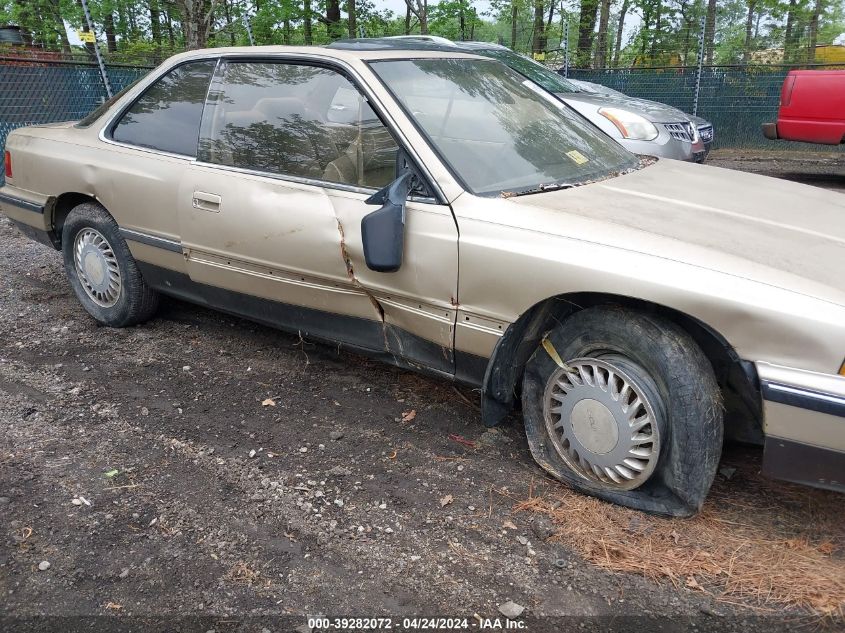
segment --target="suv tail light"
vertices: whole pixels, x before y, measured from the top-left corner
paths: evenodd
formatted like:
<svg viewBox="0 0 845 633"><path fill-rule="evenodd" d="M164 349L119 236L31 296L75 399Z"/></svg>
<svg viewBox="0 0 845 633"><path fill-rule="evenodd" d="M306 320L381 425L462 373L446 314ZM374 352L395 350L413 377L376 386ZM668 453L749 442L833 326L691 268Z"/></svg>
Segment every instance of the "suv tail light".
<svg viewBox="0 0 845 633"><path fill-rule="evenodd" d="M788 107L790 104L793 91L796 79L795 75L789 75L785 80L782 87L780 102L780 107Z"/></svg>
<svg viewBox="0 0 845 633"><path fill-rule="evenodd" d="M12 171L11 154L7 149L4 153L5 177L8 178L12 178Z"/></svg>

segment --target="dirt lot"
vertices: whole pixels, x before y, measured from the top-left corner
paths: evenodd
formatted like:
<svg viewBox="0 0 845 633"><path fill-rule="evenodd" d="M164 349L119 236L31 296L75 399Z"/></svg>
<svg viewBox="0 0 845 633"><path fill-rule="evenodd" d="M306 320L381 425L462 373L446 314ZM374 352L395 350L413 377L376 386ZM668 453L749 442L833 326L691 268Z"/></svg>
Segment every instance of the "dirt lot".
<svg viewBox="0 0 845 633"><path fill-rule="evenodd" d="M708 158L707 164L761 174L795 181L826 188L845 193L845 153L838 151L811 152L748 150L714 150Z"/></svg>
<svg viewBox="0 0 845 633"><path fill-rule="evenodd" d="M498 608L509 600L525 607L526 630L607 630L613 621L596 616L639 616L634 626L648 630L778 630L806 624L807 606L758 590L735 592L716 575L655 566L623 574L605 546L606 561L573 535L594 520L623 521L631 535L657 551L665 546L649 535L669 534L675 558L709 556L695 534L714 524L727 535L747 517L755 517L758 544L784 546L791 538L800 558L841 566L844 579L842 496L760 480L757 451L730 449L703 522L671 522L606 507L592 500L562 520L556 511L581 499L543 476L528 454L518 415L496 430L486 431L478 419L477 394L182 302L166 301L157 319L141 327L119 330L97 327L72 296L57 253L27 241L4 219L0 221L0 599L0 616L205 616L194 630L227 630L242 618L271 615L420 616L502 617ZM773 173L774 166L721 155L712 162ZM29 620L30 630L71 630L69 621ZM841 187L843 158L830 162L830 186ZM306 621L300 618L267 626L268 630L292 630ZM0 620L0 630L21 625L21 620ZM826 619L820 623L837 630L842 621ZM836 602L826 601L824 611L837 614ZM112 629L118 619L96 620ZM742 565L742 544L732 556Z"/></svg>

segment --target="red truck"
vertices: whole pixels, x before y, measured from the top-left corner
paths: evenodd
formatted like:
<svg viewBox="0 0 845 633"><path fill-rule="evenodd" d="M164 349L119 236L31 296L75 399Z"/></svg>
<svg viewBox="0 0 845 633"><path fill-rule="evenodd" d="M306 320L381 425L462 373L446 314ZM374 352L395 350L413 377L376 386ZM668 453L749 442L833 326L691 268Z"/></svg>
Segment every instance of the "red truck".
<svg viewBox="0 0 845 633"><path fill-rule="evenodd" d="M824 71L804 70L794 70L789 72L782 85L777 123L763 123L763 133L766 138L834 145L838 145L845 142L845 70L828 70Z"/></svg>

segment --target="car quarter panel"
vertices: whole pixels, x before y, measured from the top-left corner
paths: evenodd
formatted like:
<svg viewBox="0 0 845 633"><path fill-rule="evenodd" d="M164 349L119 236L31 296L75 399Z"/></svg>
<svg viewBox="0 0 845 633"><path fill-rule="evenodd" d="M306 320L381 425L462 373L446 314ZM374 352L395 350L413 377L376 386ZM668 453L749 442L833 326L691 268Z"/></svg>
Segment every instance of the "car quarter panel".
<svg viewBox="0 0 845 633"><path fill-rule="evenodd" d="M40 128L27 128L11 134L9 146L15 165L14 185L20 183L39 192L40 197L54 200L66 193L83 194L99 201L112 215L120 227L178 243L179 231L175 195L182 171L190 163L189 159L106 143L97 138L95 130ZM154 257L159 264L170 268L185 269L178 259L160 252L160 248L138 248L138 242L130 241L130 249L142 259ZM47 206L42 228L51 229L55 222L52 206Z"/></svg>

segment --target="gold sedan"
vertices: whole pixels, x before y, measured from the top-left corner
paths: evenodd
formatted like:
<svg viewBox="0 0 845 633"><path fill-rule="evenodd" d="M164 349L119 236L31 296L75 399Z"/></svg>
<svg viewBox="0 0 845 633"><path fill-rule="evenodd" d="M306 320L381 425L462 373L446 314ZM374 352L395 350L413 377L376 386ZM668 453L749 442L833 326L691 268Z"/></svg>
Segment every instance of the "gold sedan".
<svg viewBox="0 0 845 633"><path fill-rule="evenodd" d="M588 494L646 511L684 516L700 509L716 472L724 436L765 445L764 469L773 476L837 490L845 487L845 300L845 197L819 189L726 170L633 156L534 83L496 61L462 53L271 47L204 50L178 55L82 121L19 129L7 139L7 179L0 191L0 209L26 233L62 251L70 284L85 309L102 324L118 327L141 323L154 315L160 292L377 356L389 362L480 387L484 424L495 425L521 404L529 444L536 461L553 476Z"/></svg>

